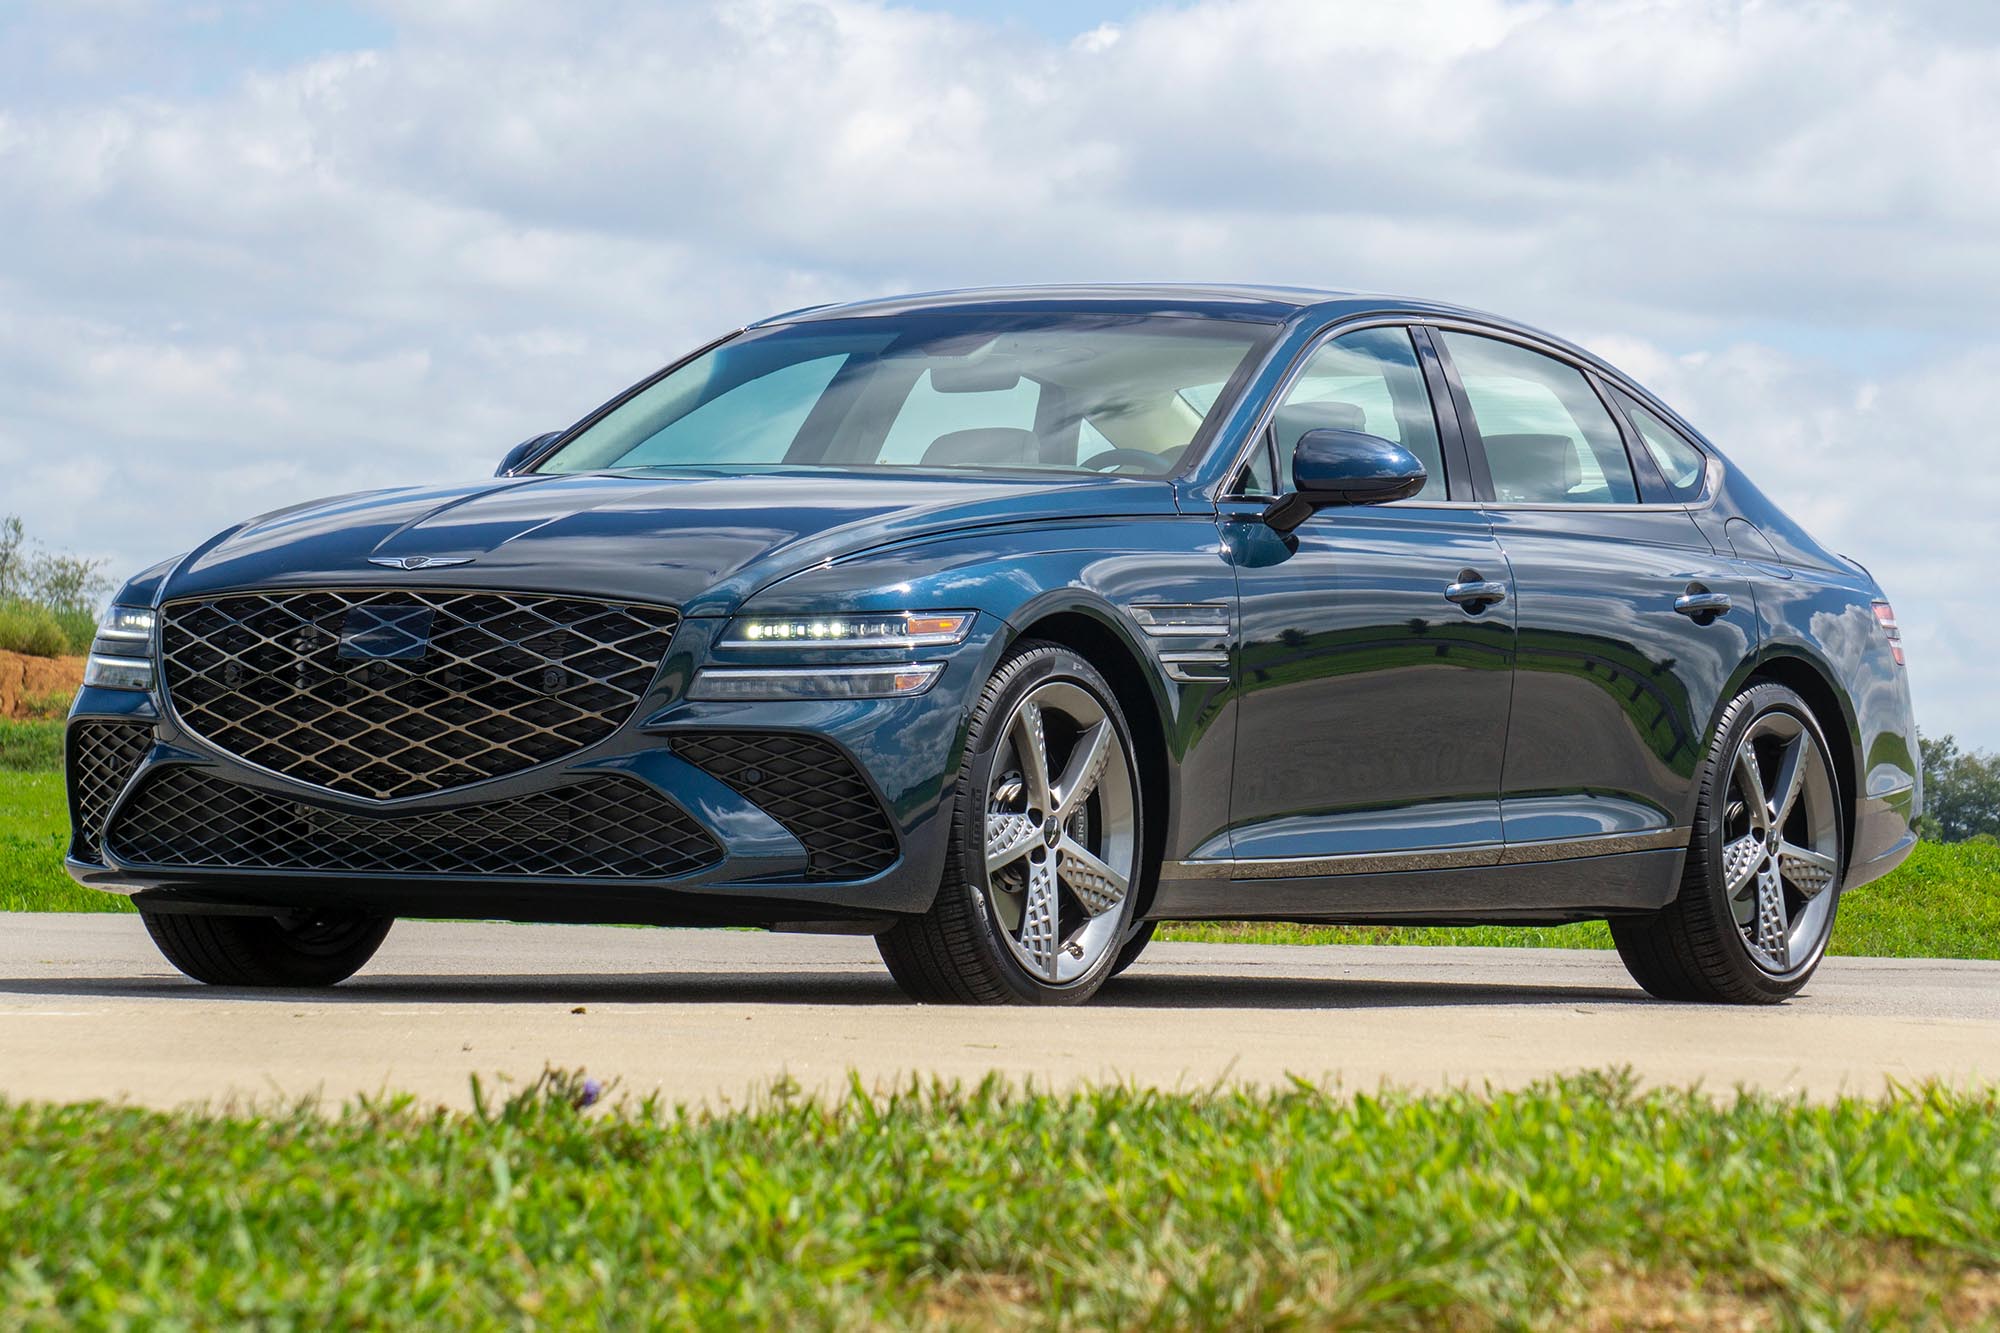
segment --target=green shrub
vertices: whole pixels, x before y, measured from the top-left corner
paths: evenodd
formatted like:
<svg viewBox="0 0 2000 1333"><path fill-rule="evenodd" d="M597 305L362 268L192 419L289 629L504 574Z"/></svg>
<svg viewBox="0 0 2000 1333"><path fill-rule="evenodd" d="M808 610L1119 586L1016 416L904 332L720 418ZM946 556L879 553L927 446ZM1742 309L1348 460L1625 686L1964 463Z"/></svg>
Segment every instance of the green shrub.
<svg viewBox="0 0 2000 1333"><path fill-rule="evenodd" d="M83 655L89 651L96 632L96 615L92 612L70 608L51 608L51 614L64 633L70 655Z"/></svg>
<svg viewBox="0 0 2000 1333"><path fill-rule="evenodd" d="M72 690L56 690L36 694L26 695L22 698L20 710L24 719L31 722L59 722L65 719L75 696Z"/></svg>
<svg viewBox="0 0 2000 1333"><path fill-rule="evenodd" d="M41 657L58 657L70 652L70 638L63 625L51 610L22 601L12 600L0 604L0 649Z"/></svg>

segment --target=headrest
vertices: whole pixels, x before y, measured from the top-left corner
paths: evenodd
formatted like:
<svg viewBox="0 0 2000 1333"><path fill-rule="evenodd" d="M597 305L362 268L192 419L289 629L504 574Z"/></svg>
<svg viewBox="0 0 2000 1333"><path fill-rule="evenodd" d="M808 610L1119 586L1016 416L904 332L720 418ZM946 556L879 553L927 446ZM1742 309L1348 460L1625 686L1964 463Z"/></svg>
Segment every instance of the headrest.
<svg viewBox="0 0 2000 1333"><path fill-rule="evenodd" d="M1366 430L1366 414L1359 405L1339 400L1323 400L1287 404L1274 411L1273 422L1281 455L1287 459L1305 431L1316 429L1336 429L1362 431Z"/></svg>
<svg viewBox="0 0 2000 1333"><path fill-rule="evenodd" d="M1523 502L1562 502L1582 480L1581 465L1576 443L1567 436L1553 434L1517 433L1483 436L1483 440L1496 495L1500 500Z"/></svg>
<svg viewBox="0 0 2000 1333"><path fill-rule="evenodd" d="M923 464L954 465L1029 466L1039 462L1039 439L1033 431L1020 428L990 427L954 431L939 437L927 448L922 459Z"/></svg>

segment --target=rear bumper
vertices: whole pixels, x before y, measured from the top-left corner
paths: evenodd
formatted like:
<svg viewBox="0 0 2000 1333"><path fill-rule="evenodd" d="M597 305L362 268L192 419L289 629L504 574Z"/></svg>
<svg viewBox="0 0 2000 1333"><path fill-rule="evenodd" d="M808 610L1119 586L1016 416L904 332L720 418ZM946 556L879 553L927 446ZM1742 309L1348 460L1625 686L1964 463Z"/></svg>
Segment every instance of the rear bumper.
<svg viewBox="0 0 2000 1333"><path fill-rule="evenodd" d="M1855 836L1848 870L1842 886L1843 891L1854 889L1887 875L1906 859L1917 841L1914 829L1918 797L1917 786L1910 785L1891 789L1865 797L1858 803Z"/></svg>

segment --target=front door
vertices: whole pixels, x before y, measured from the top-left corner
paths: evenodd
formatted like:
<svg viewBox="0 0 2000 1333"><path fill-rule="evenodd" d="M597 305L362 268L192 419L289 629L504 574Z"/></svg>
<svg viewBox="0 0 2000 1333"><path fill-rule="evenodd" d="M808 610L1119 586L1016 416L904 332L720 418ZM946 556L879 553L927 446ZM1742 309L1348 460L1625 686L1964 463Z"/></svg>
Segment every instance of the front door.
<svg viewBox="0 0 2000 1333"><path fill-rule="evenodd" d="M1510 575L1486 516L1476 507L1443 504L1463 478L1448 478L1428 382L1407 329L1382 327L1344 334L1315 353L1275 414L1263 460L1251 469L1242 497L1222 503L1223 541L1236 565L1241 609L1236 674L1240 692L1230 852L1239 862L1294 862L1451 848L1473 863L1501 842L1500 796L1514 641ZM1361 430L1401 443L1425 463L1431 479L1417 497L1391 506L1324 508L1286 537L1257 521L1302 432L1319 426ZM1247 867L1248 874L1310 874L1342 869L1338 864ZM1496 584L1497 600L1468 594L1476 583Z"/></svg>
<svg viewBox="0 0 2000 1333"><path fill-rule="evenodd" d="M1683 504L1642 504L1624 437L1606 403L1580 368L1516 343L1462 332L1439 332L1468 408L1465 436L1488 472L1493 531L1513 571L1518 645L1503 804L1507 842L1606 851L1683 845L1707 733L1733 669L1749 654L1756 630L1751 590L1733 561L1717 554Z"/></svg>

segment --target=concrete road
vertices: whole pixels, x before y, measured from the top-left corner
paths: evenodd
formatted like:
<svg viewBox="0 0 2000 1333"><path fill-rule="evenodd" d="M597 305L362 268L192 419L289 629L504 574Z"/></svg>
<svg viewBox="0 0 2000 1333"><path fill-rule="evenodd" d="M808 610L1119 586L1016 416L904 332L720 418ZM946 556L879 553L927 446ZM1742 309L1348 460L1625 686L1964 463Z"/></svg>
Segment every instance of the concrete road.
<svg viewBox="0 0 2000 1333"><path fill-rule="evenodd" d="M152 1105L402 1090L439 1103L466 1104L469 1074L525 1080L549 1063L618 1079L625 1092L663 1091L671 1100L736 1101L784 1074L814 1090L843 1087L852 1068L870 1085L916 1073L971 1080L994 1070L1052 1085L1116 1077L1176 1089L1228 1079L1275 1084L1294 1074L1355 1089L1382 1085L1519 1084L1559 1071L1628 1064L1648 1081L1837 1094L1932 1076L1960 1083L2000 1078L2000 963L1829 959L1801 999L1772 1010L1672 1006L1645 998L1610 954L1533 950L1161 945L1082 1010L918 1008L901 1000L866 939L576 927L400 922L368 970L328 992L217 991L184 980L157 956L136 917L0 914L0 1094L18 1098L117 1098Z"/></svg>

